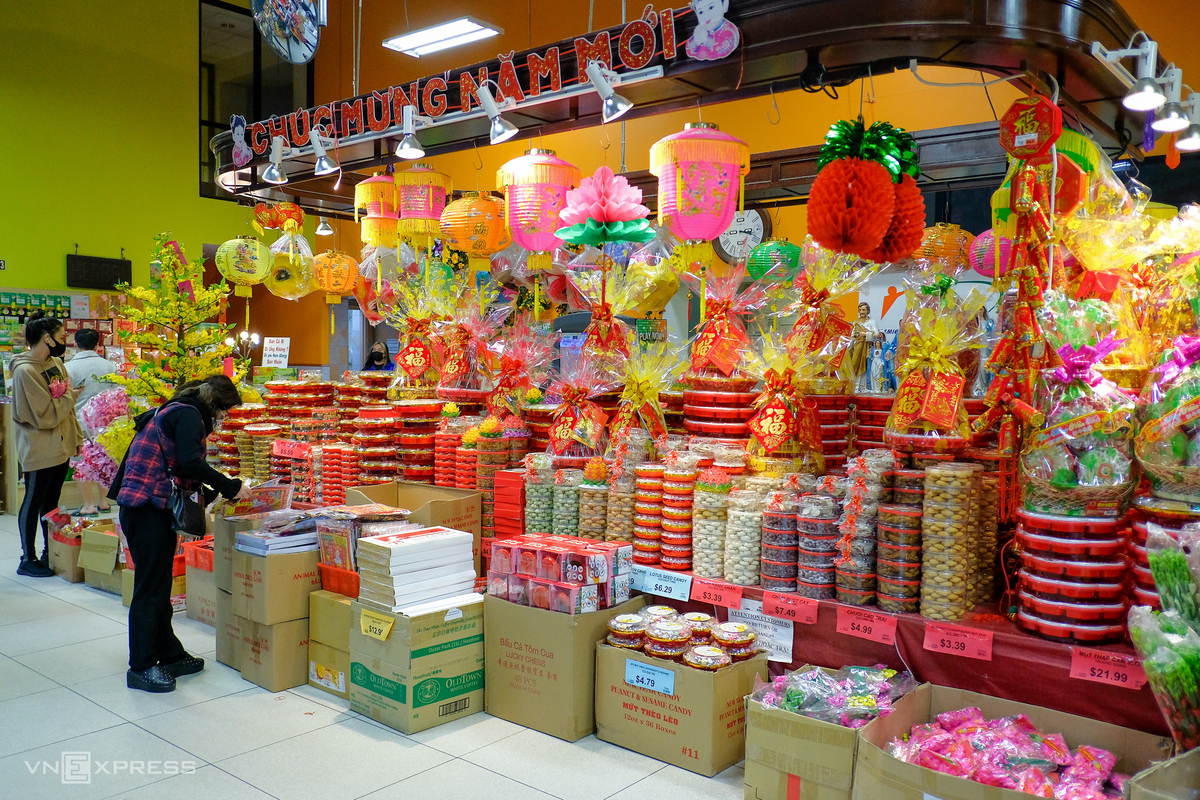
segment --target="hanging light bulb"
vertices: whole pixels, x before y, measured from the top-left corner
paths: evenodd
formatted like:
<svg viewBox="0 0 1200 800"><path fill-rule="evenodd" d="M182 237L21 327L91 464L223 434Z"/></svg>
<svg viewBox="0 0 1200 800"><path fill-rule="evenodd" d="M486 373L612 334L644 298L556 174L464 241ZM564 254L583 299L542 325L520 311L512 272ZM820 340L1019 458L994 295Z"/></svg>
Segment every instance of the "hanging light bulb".
<svg viewBox="0 0 1200 800"><path fill-rule="evenodd" d="M616 94L611 82L605 76L602 62L593 59L586 67L586 72L602 101L602 120L606 123L614 121L630 110L633 106L632 102L620 95Z"/></svg>
<svg viewBox="0 0 1200 800"><path fill-rule="evenodd" d="M403 138L396 147L395 154L398 158L409 160L423 157L425 152L415 134L415 105L406 105L403 109L403 122L402 126Z"/></svg>
<svg viewBox="0 0 1200 800"><path fill-rule="evenodd" d="M283 159L284 139L280 137L273 137L271 145L271 162L261 175L262 180L268 183L279 185L288 183L288 178L282 166Z"/></svg>
<svg viewBox="0 0 1200 800"><path fill-rule="evenodd" d="M497 104L485 85L480 85L477 93L480 104L491 121L490 134L490 143L494 145L505 141L517 134L519 130L515 125L501 117Z"/></svg>
<svg viewBox="0 0 1200 800"><path fill-rule="evenodd" d="M318 134L314 133L309 136L317 159L314 168L314 176L321 176L328 175L338 171L340 168L337 162L327 156L325 148Z"/></svg>
<svg viewBox="0 0 1200 800"><path fill-rule="evenodd" d="M1162 84L1166 87L1165 105L1157 113L1150 127L1161 133L1169 133L1181 131L1188 127L1189 121L1187 115L1180 102L1182 79L1182 70L1172 67L1165 71L1162 78Z"/></svg>
<svg viewBox="0 0 1200 800"><path fill-rule="evenodd" d="M315 231L316 235L321 236L331 235L334 234L334 230L325 217L319 217L319 224Z"/></svg>
<svg viewBox="0 0 1200 800"><path fill-rule="evenodd" d="M1189 96L1185 104L1189 112L1190 123L1185 132L1180 135L1176 141L1176 148L1182 151L1193 152L1200 150L1200 94L1193 92Z"/></svg>

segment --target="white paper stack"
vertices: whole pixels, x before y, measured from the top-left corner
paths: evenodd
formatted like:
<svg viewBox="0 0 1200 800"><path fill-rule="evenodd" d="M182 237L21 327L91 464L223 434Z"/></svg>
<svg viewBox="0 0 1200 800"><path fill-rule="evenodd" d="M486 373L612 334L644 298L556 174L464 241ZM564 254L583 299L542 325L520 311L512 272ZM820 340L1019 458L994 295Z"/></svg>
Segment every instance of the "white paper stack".
<svg viewBox="0 0 1200 800"><path fill-rule="evenodd" d="M271 554L313 551L318 549L317 533L315 530L290 534L272 533L260 530L256 531L239 532L236 536L235 549L255 555L264 556Z"/></svg>
<svg viewBox="0 0 1200 800"><path fill-rule="evenodd" d="M383 610L394 611L455 597L472 591L476 577L472 552L473 536L469 533L441 527L432 527L418 530L359 539L357 554L360 583L360 602Z"/></svg>

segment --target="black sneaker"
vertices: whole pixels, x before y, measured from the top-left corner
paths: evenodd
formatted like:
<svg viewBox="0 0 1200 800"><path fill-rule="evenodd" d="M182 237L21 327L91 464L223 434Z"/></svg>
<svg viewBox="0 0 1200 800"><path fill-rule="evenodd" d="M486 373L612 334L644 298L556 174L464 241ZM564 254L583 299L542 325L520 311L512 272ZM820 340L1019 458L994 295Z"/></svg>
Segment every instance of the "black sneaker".
<svg viewBox="0 0 1200 800"><path fill-rule="evenodd" d="M44 549L41 556L39 560L38 560L43 566L50 567L48 554L48 550Z"/></svg>
<svg viewBox="0 0 1200 800"><path fill-rule="evenodd" d="M160 663L160 668L167 672L171 676L175 678L198 673L204 669L204 659L186 653L182 658L170 663Z"/></svg>
<svg viewBox="0 0 1200 800"><path fill-rule="evenodd" d="M18 575L37 578L54 577L55 573L52 569L39 561L23 559L22 560L17 570Z"/></svg>
<svg viewBox="0 0 1200 800"><path fill-rule="evenodd" d="M131 669L127 671L127 686L132 689L136 689L154 693L164 693L174 691L176 687L175 679L165 670L160 666L155 666L140 672L136 672Z"/></svg>

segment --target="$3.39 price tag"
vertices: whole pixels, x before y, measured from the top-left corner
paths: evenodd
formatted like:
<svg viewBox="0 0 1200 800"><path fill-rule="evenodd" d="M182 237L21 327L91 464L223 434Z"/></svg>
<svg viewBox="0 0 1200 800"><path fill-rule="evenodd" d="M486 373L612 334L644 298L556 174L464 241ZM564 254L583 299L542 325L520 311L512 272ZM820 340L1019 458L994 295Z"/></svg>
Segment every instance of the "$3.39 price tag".
<svg viewBox="0 0 1200 800"><path fill-rule="evenodd" d="M836 632L894 646L897 622L896 617L888 614L872 612L853 607L838 606Z"/></svg>
<svg viewBox="0 0 1200 800"><path fill-rule="evenodd" d="M632 686L668 695L673 695L675 675L673 671L643 663L634 659L626 659L625 683Z"/></svg>
<svg viewBox="0 0 1200 800"><path fill-rule="evenodd" d="M951 654L987 661L992 660L993 632L978 630L961 626L930 621L926 623L923 645L926 650Z"/></svg>
<svg viewBox="0 0 1200 800"><path fill-rule="evenodd" d="M742 588L731 584L700 578L694 578L692 582L690 599L701 602L710 603L719 606L737 609L741 607Z"/></svg>
<svg viewBox="0 0 1200 800"><path fill-rule="evenodd" d="M763 614L803 624L816 624L819 601L792 594L787 594L770 591L763 591Z"/></svg>
<svg viewBox="0 0 1200 800"><path fill-rule="evenodd" d="M1073 646L1069 677L1138 690L1148 681L1139 658L1115 653Z"/></svg>

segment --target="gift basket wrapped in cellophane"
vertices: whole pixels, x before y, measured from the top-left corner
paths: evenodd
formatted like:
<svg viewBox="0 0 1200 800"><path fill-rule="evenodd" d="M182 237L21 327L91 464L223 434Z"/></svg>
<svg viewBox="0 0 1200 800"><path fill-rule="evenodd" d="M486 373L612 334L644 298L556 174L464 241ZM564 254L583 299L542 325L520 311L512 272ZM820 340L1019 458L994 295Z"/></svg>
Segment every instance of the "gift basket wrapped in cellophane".
<svg viewBox="0 0 1200 800"><path fill-rule="evenodd" d="M594 264L572 263L566 272L577 304L591 311L592 317L587 328L584 348L600 354L617 364L629 353L637 336L620 317L643 314L644 310L657 311L666 305L660 287L663 283L672 284L676 282L674 275L666 266L656 269L652 275L644 270L631 271L604 252L598 252Z"/></svg>
<svg viewBox="0 0 1200 800"><path fill-rule="evenodd" d="M618 409L610 427L615 442L629 429L639 428L646 431L651 440L656 440L668 433L661 395L672 387L688 366L684 357L685 349L674 347L667 342L652 342L643 347L633 346L623 365L623 384Z"/></svg>
<svg viewBox="0 0 1200 800"><path fill-rule="evenodd" d="M839 302L849 294L859 292L884 266L850 254L840 254L822 247L807 237L801 246L800 262L801 270L793 279L771 293L786 303L775 315L781 317L796 315L797 319L784 341L789 349L798 354L824 352L828 354L819 373L813 376L802 389L805 393L822 395L846 393L853 390L854 381L869 361L868 342L865 337L854 339L854 323L847 319ZM858 347L852 353L852 340Z"/></svg>
<svg viewBox="0 0 1200 800"><path fill-rule="evenodd" d="M804 397L804 387L821 376L837 342L828 342L824 348L814 351L793 350L785 343L786 335L773 330L761 330L759 340L748 348L742 362L742 373L763 382L753 405L756 414L747 422L752 434L746 448L749 468L754 473L780 476L791 473L824 474L824 467L819 420L815 404Z"/></svg>
<svg viewBox="0 0 1200 800"><path fill-rule="evenodd" d="M363 248L353 292L366 321L374 327L390 314L394 313L396 301L396 288L404 279L409 266L415 264L416 256L406 243L401 243L399 249L369 245Z"/></svg>
<svg viewBox="0 0 1200 800"><path fill-rule="evenodd" d="M610 360L585 351L578 359L570 359L561 369L552 373L547 391L547 400L554 406L548 431L549 445L546 453L554 457L556 467L582 469L590 458L603 455L606 447L608 414L594 402L595 398L613 391L620 384L620 376Z"/></svg>
<svg viewBox="0 0 1200 800"><path fill-rule="evenodd" d="M385 318L398 332L398 351L395 358L394 376L388 390L388 400L414 399L430 399L435 397L440 376L441 359L434 342L436 324L450 317L455 307L457 287L451 279L439 272L427 282L400 277L393 286L394 305L385 310Z"/></svg>
<svg viewBox="0 0 1200 800"><path fill-rule="evenodd" d="M773 277L770 273L741 290L748 269L743 261L729 267L726 275L716 275L710 272L702 276L689 272L680 277L686 286L701 299L701 322L691 343L690 367L681 380L693 390L724 392L747 392L753 389L759 379L742 371L741 365L751 342L742 318L763 308L770 302L766 279Z"/></svg>
<svg viewBox="0 0 1200 800"><path fill-rule="evenodd" d="M487 346L490 356L484 363L494 387L488 395L487 404L492 414L520 416L522 403L529 389L544 387L548 380L561 333L536 330L530 326L527 317L522 316L498 338Z"/></svg>
<svg viewBox="0 0 1200 800"><path fill-rule="evenodd" d="M898 387L885 428L885 440L891 448L904 452L959 452L969 445L970 425L966 407L962 401L964 389L972 378L969 365L964 371L965 355L973 355L984 343L986 334L979 324L979 314L985 303L985 297L975 289L963 298L953 289L953 279L944 275L917 291L911 286L906 292L906 322L901 325L901 341L897 349L896 372ZM978 357L972 361L978 369Z"/></svg>
<svg viewBox="0 0 1200 800"><path fill-rule="evenodd" d="M1158 497L1200 504L1200 337L1180 336L1175 339L1173 348L1165 354L1165 362L1151 371L1151 376L1140 396L1139 413L1141 428L1135 439L1135 455L1150 480L1152 493Z"/></svg>
<svg viewBox="0 0 1200 800"><path fill-rule="evenodd" d="M514 309L508 305L497 307L491 306L499 296L499 286L493 281L486 281L467 288L457 294L457 303L449 318L435 323L435 341L441 362L441 379L436 393L440 399L469 404L483 404L493 387L491 372L486 363L489 356L488 347Z"/></svg>

